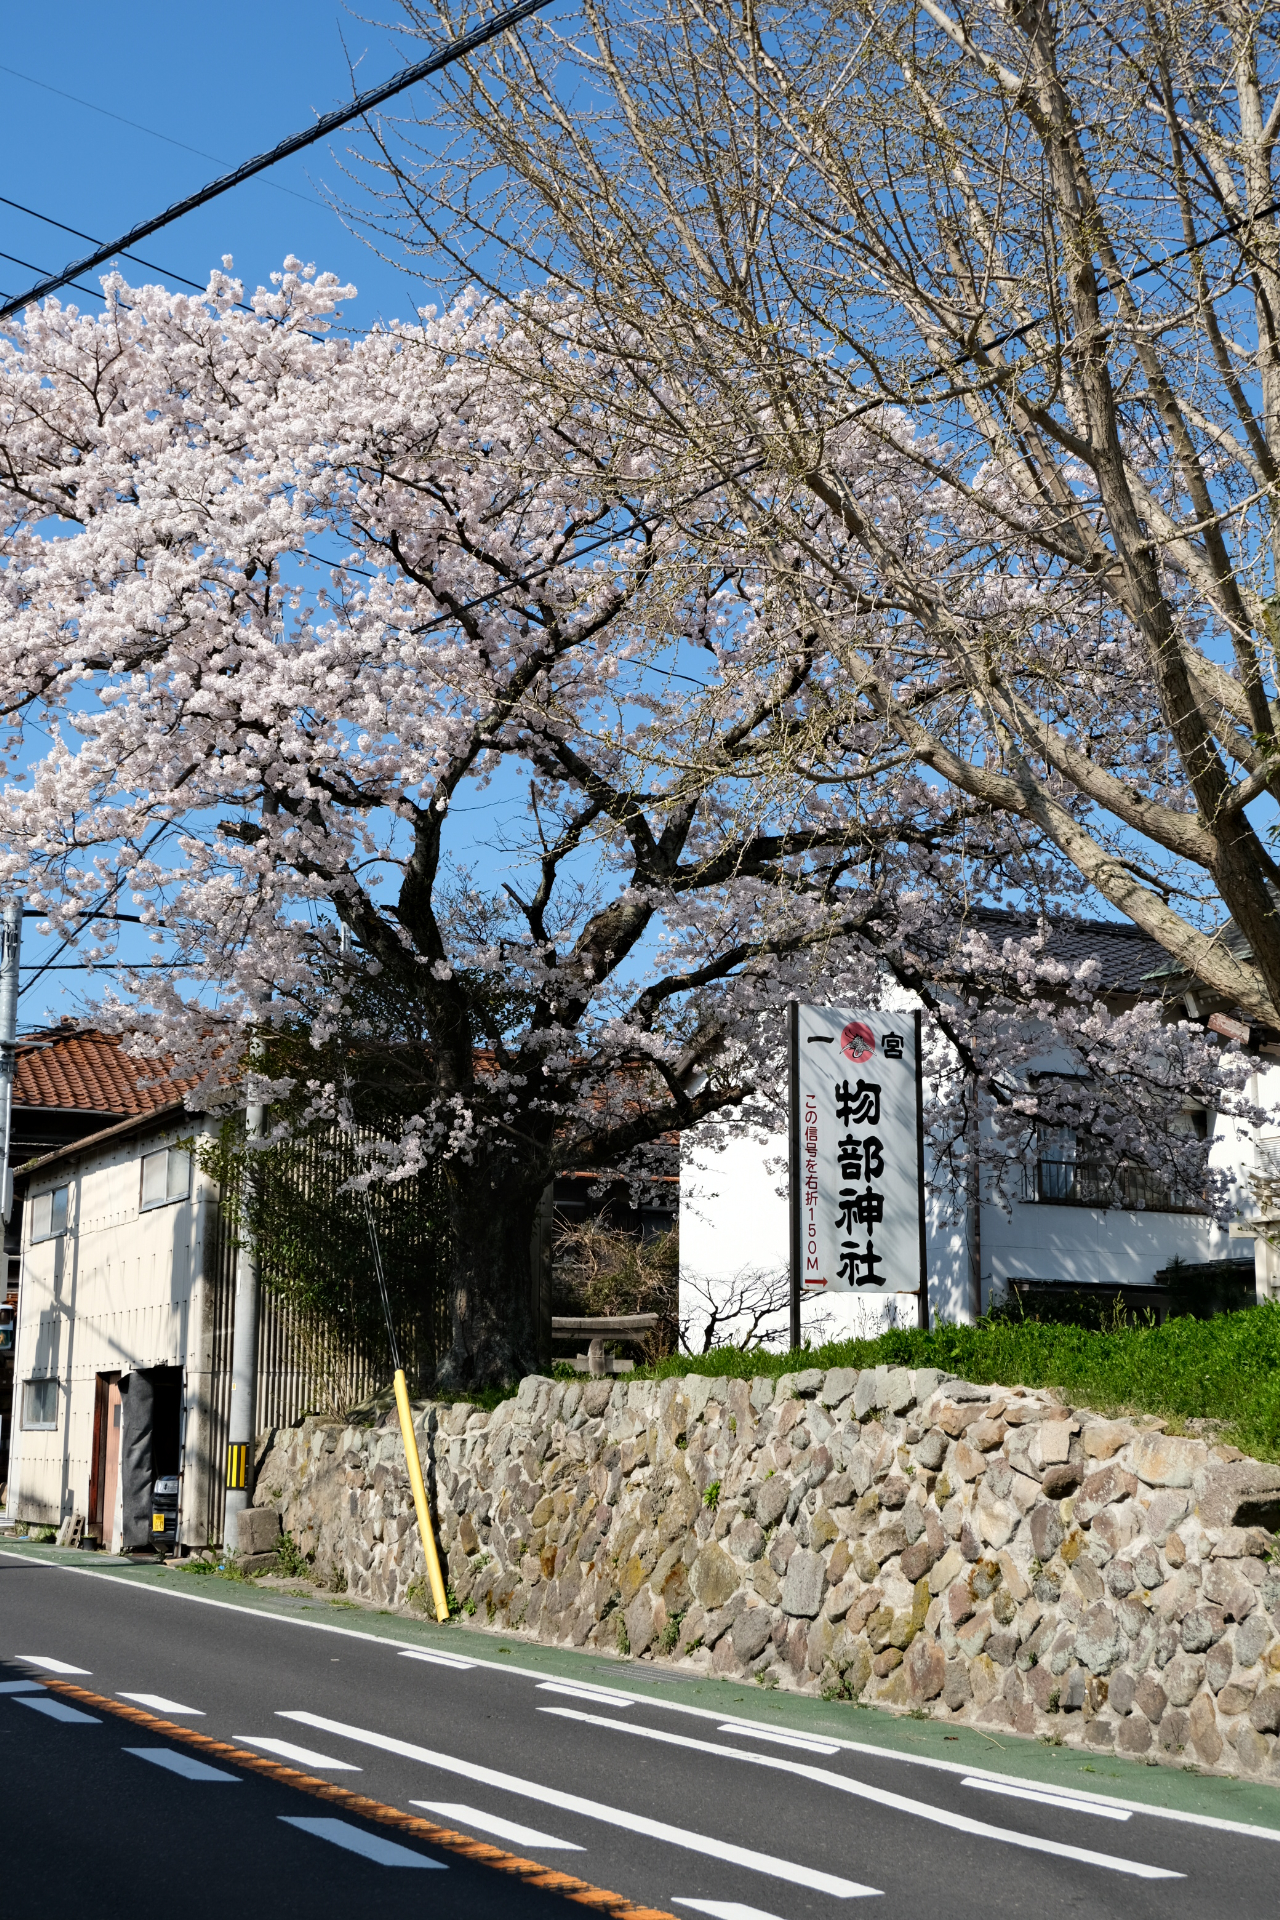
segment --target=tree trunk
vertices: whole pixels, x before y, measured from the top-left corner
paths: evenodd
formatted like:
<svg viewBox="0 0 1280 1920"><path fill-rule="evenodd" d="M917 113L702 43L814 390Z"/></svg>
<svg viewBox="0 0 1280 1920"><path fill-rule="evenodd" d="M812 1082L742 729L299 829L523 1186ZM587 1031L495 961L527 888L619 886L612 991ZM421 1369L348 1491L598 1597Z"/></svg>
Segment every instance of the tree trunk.
<svg viewBox="0 0 1280 1920"><path fill-rule="evenodd" d="M436 1371L435 1386L452 1391L509 1386L538 1368L536 1333L531 1307L531 1239L545 1183L545 1174L535 1178L497 1151L490 1151L474 1167L453 1161L447 1168L448 1205L451 1251L448 1283L451 1300L451 1344Z"/></svg>

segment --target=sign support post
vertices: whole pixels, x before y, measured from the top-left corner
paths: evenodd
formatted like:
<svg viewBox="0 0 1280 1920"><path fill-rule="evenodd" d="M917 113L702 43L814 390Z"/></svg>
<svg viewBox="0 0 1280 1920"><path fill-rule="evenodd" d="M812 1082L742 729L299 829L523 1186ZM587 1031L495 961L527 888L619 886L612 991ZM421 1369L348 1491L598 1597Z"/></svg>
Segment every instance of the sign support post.
<svg viewBox="0 0 1280 1920"><path fill-rule="evenodd" d="M794 1352L801 1346L801 1287L802 1265L801 1236L801 1188L799 1050L799 1003L791 1000L788 1005L790 1079L789 1090L789 1183L791 1262L790 1309L790 1347Z"/></svg>
<svg viewBox="0 0 1280 1920"><path fill-rule="evenodd" d="M918 1326L929 1327L924 1179L922 1020L920 1012L853 1011L791 1002L788 1007L790 1068L789 1143L791 1254L790 1318L792 1347L800 1345L801 1301L806 1292L916 1295Z"/></svg>

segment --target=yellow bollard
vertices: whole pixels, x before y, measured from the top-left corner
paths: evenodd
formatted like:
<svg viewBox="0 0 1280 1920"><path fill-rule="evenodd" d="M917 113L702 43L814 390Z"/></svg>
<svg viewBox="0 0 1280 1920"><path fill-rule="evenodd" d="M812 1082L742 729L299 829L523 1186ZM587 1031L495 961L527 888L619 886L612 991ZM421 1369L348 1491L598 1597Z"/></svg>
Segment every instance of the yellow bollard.
<svg viewBox="0 0 1280 1920"><path fill-rule="evenodd" d="M427 1499L404 1373L402 1369L397 1369L394 1378L394 1390L420 1534L426 1559L430 1584L438 1621L445 1622L448 1618L448 1604Z"/></svg>

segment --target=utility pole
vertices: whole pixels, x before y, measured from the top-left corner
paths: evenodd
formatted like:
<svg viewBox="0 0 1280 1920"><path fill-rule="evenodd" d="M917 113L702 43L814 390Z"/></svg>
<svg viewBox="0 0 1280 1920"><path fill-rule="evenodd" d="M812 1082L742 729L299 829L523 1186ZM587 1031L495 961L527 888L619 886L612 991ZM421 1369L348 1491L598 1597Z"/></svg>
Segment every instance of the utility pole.
<svg viewBox="0 0 1280 1920"><path fill-rule="evenodd" d="M13 1200L12 1165L12 1101L16 1062L16 1041L22 914L21 903L15 898L8 898L0 909L0 1221L0 1257L4 1257L4 1231L11 1219ZM18 1419L11 1420L8 1480L8 1512L12 1513L16 1502L18 1451L17 1445ZM15 1324L14 1377L14 1416L18 1414L18 1401L21 1390L18 1380L17 1328ZM7 1258L0 1273L7 1274Z"/></svg>
<svg viewBox="0 0 1280 1920"><path fill-rule="evenodd" d="M244 1184L241 1233L237 1259L225 1506L224 1543L228 1551L237 1550L239 1514L252 1503L257 1387L257 1360L260 1266L254 1232L259 1176L259 1149L266 1132L266 1108L258 1102L246 1107ZM256 1048L250 1059L256 1065Z"/></svg>
<svg viewBox="0 0 1280 1920"><path fill-rule="evenodd" d="M16 1064L16 1041L22 914L21 904L16 898L4 901L0 916L0 1213L6 1226L11 1216L13 1199L11 1153L13 1084Z"/></svg>

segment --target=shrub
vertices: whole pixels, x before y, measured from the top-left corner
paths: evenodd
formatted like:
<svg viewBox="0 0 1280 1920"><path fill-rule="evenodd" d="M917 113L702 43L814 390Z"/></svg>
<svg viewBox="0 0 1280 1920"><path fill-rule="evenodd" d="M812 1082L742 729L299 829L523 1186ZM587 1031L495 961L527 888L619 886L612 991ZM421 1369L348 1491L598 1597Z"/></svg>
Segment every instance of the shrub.
<svg viewBox="0 0 1280 1920"><path fill-rule="evenodd" d="M1127 1409L1155 1414L1175 1423L1204 1418L1222 1423L1223 1437L1256 1457L1280 1460L1280 1303L1268 1303L1206 1320L1178 1316L1160 1325L1127 1325L1106 1332L1076 1326L990 1317L970 1326L942 1325L928 1332L898 1328L872 1340L850 1340L788 1353L743 1352L727 1346L695 1358L671 1357L637 1375L657 1379L684 1374L737 1378L780 1374L806 1367L933 1366L978 1383L1053 1387L1074 1401L1105 1413Z"/></svg>

